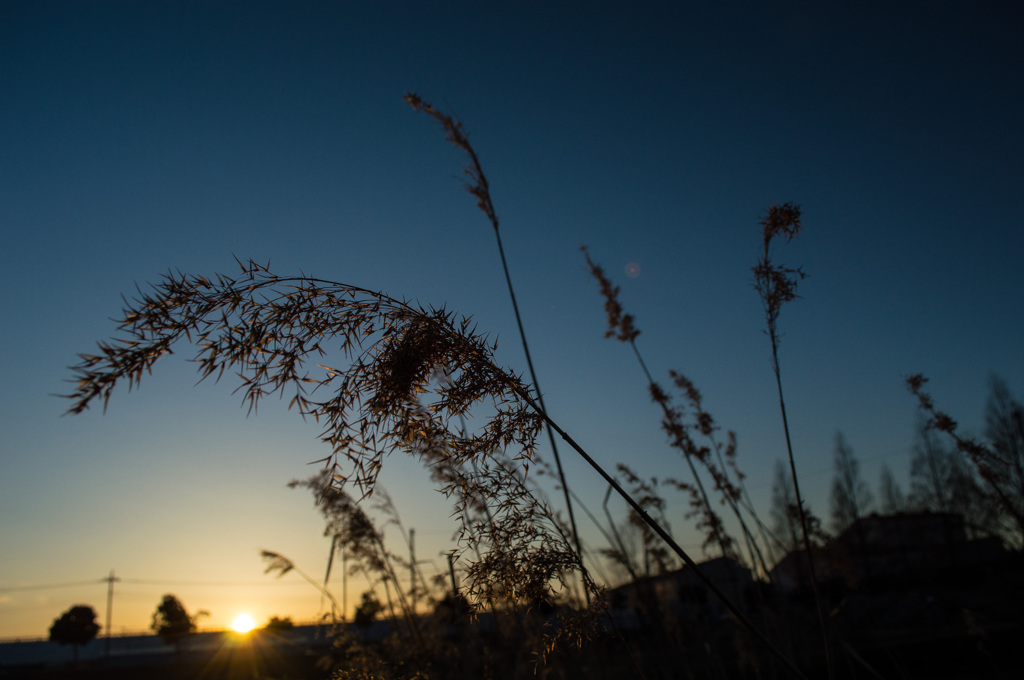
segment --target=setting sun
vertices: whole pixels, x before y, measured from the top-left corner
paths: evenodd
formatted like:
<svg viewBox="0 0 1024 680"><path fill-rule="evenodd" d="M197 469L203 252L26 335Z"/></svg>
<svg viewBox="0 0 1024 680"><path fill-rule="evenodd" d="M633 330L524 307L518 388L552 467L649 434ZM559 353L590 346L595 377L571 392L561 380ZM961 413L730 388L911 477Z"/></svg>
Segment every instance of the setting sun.
<svg viewBox="0 0 1024 680"><path fill-rule="evenodd" d="M231 627L235 632L242 633L247 633L255 627L255 622L251 616L243 613L238 615L234 620Z"/></svg>

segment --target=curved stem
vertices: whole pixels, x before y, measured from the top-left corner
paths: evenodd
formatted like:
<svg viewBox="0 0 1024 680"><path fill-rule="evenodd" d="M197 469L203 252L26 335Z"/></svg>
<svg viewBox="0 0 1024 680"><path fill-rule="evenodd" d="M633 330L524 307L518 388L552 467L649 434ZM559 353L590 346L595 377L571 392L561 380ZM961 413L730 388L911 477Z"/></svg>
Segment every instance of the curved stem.
<svg viewBox="0 0 1024 680"><path fill-rule="evenodd" d="M562 429L558 426L528 394L520 393L520 397L524 399L539 416L603 478L638 515L683 561L710 592L716 596L739 623L755 636L764 646L798 678L806 678L785 655L763 635L733 602L701 570L695 561L680 547L666 530L662 527L619 485L617 481Z"/></svg>

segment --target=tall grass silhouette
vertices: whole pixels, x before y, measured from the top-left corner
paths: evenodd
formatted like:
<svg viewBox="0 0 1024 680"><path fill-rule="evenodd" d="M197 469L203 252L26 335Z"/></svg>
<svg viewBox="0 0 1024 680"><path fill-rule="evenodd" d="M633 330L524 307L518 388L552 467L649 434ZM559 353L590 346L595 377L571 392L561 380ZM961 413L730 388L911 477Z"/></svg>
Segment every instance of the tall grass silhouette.
<svg viewBox="0 0 1024 680"><path fill-rule="evenodd" d="M629 344L646 377L651 398L661 411L663 430L690 472L690 479L643 480L625 465L613 476L552 418L542 400L512 282L487 179L460 123L411 94L408 104L439 121L449 141L469 156L467 187L493 227L532 382L494 363L494 344L465 318L442 307L421 307L362 287L309 276L280 276L252 261L237 261L240 274L205 276L170 273L126 303L114 338L100 343L96 352L79 356L69 412L80 413L98 402L105 410L117 386L134 389L157 361L184 345L191 345L201 379L237 376L239 397L253 414L268 396L285 398L290 408L321 426L319 437L329 448L320 476L293 484L311 489L327 521L333 549L352 556L371 583L382 583L393 619L404 619L405 640L428 665L430 644L412 604L397 587L399 558L386 549L381 534L359 504L374 495L385 459L393 453L415 457L425 465L435 486L452 501L457 547L450 558L462 560L462 583L457 583L452 565L450 590L444 592L454 613L463 606L499 617L511 612L516 641L526 639L525 618L571 602L570 582L581 583L587 605L562 609L555 624L543 623L535 650L541 660L559 645L579 646L609 624L604 593L583 564L583 552L556 438L570 448L604 480L610 492L622 497L642 535L644 554L667 569L680 561L726 609L736 622L794 677L804 677L796 666L671 536L658 487L665 482L686 493L705 543L730 560L741 550L712 503L713 492L737 519L749 563L767 575L768 565L749 522L759 527L764 546L771 545L743 485L732 432L723 442L696 386L684 374L670 370L668 391L654 380L636 344L639 330L617 300L618 290L587 254L587 264L600 285L609 324L606 335ZM771 208L762 222L764 254L752 271L764 304L792 478L808 553L810 544L789 433L779 364L777 322L781 307L796 297L796 283L804 274L771 261L771 242L795 237L800 230L800 208L787 204ZM537 454L537 439L544 429L550 443L570 522L564 524L533 482L529 470L547 469ZM609 513L609 543L632 576L638 576ZM283 554L265 550L269 571L283 574L299 568ZM335 621L339 607L325 587L301 573L330 600ZM388 660L375 657L372 673L382 674ZM821 603L817 600L819 621L825 635Z"/></svg>
<svg viewBox="0 0 1024 680"><path fill-rule="evenodd" d="M242 398L252 413L269 396L290 397L289 407L323 425L320 437L333 452L321 462L335 484L352 483L365 498L372 494L386 455L393 452L415 456L430 468L443 493L452 498L462 537L476 532L480 555L466 570L468 592L476 601L493 600L530 608L558 598L558 585L575 572L594 597L601 593L582 565L571 537L562 532L550 509L535 497L523 477L535 455L537 436L545 423L601 475L673 552L698 574L707 587L766 648L797 675L797 669L698 568L693 559L577 442L551 419L523 380L493 363L493 345L472 329L471 322L441 308L423 309L367 289L306 276L280 277L252 261L240 264L241 276L168 274L150 291L129 302L118 325L122 335L98 344L98 353L81 355L69 411L78 414L98 400L105 408L119 383L131 388L179 343L194 344L199 376L219 378L227 372L237 374ZM559 640L580 643L596 631L603 609L592 607L562 618L542 648L549 652ZM493 522L472 524L466 508L484 498L493 515ZM342 368L316 362L334 350L327 345L334 342L348 364ZM488 406L480 427L468 433L456 421L482 412L481 404Z"/></svg>
<svg viewBox="0 0 1024 680"><path fill-rule="evenodd" d="M532 359L504 250L498 218L491 198L490 187L478 158L461 123L432 106L414 93L407 93L403 99L416 111L424 113L435 119L442 127L449 142L467 154L469 161L464 171L470 180L465 187L477 200L477 205L485 215L492 226L526 361L538 404L546 412L543 395ZM575 518L570 488L567 482L557 444L552 429L546 429L565 503L576 551L582 561L583 551ZM589 601L589 593L585 590L586 596Z"/></svg>
<svg viewBox="0 0 1024 680"><path fill-rule="evenodd" d="M719 429L712 416L704 409L702 396L694 384L680 372L670 370L669 376L674 386L684 397L689 407L689 419L684 408L676 405L667 391L655 381L636 343L640 332L632 315L626 313L618 299L620 289L611 282L602 268L591 259L587 248L582 247L589 271L598 282L606 313L608 326L604 338L614 338L629 345L646 378L651 398L662 412L662 425L671 446L679 451L687 465L693 483L672 479L668 480L676 488L690 495L692 508L697 517L697 527L705 532L705 546L712 543L718 546L723 557L736 556L735 541L727 532L721 518L715 510L694 461L698 462L709 475L721 499L732 511L741 529L749 555L749 562L764 574L768 574L768 566L740 508L741 503L755 523L761 524L742 484L743 476L737 464L735 434L729 431L725 445L716 439L715 432ZM709 444L699 445L693 435L705 438Z"/></svg>
<svg viewBox="0 0 1024 680"><path fill-rule="evenodd" d="M760 222L762 227L762 254L752 270L754 277L754 286L762 301L765 315L766 331L771 343L771 361L777 387L779 406L784 432L790 472L810 574L810 585L814 598L822 637L822 641L829 677L833 677L830 646L823 606L818 586L818 579L813 552L807 511L802 497L793 450L783 388L779 354L780 335L778 331L778 320L782 307L798 297L796 293L798 282L806 277L801 268L791 268L774 262L772 258L772 243L782 238L789 242L798 235L802 227L800 207L790 203L786 203L779 206L772 205Z"/></svg>

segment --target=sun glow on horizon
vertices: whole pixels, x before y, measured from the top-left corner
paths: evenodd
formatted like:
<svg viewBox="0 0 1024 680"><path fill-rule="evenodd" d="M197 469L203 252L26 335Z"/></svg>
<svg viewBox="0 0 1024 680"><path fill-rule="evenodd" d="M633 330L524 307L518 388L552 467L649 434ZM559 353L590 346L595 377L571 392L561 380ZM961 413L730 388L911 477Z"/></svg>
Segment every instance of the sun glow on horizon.
<svg viewBox="0 0 1024 680"><path fill-rule="evenodd" d="M256 625L254 619L249 614L243 613L235 617L231 626L232 630L238 633L247 633L254 629Z"/></svg>

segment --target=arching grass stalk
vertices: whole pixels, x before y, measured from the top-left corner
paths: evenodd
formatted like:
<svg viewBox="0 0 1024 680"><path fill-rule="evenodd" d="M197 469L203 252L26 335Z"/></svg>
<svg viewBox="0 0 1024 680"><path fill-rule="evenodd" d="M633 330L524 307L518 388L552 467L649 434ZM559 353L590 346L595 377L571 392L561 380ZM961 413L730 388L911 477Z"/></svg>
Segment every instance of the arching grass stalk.
<svg viewBox="0 0 1024 680"><path fill-rule="evenodd" d="M771 258L771 245L775 238L784 237L788 243L797 236L802 226L800 207L791 203L786 203L780 206L772 205L760 222L762 227L763 249L760 259L752 269L754 276L754 286L762 300L765 312L766 331L771 343L772 368L776 379L779 403L787 450L790 473L801 525L803 542L808 559L811 587L815 602L829 678L833 677L830 648L822 604L819 591L807 515L800 491L787 416L778 353L779 340L778 319L782 306L796 298L797 282L807 275L799 268L791 268L775 264Z"/></svg>
<svg viewBox="0 0 1024 680"><path fill-rule="evenodd" d="M444 130L447 140L467 154L470 160L464 171L471 180L466 183L467 190L477 198L477 205L486 216L493 228L509 294L513 308L528 368L538 403L544 408L543 395L532 360L503 247L498 220L489 191L489 185L477 156L460 122L438 110L414 93L405 94L405 100L415 111L425 113L439 122ZM567 483L557 445L553 432L546 428L566 506L573 538L582 565L583 551L575 519L570 489ZM587 601L589 606L589 594L584 587Z"/></svg>
<svg viewBox="0 0 1024 680"><path fill-rule="evenodd" d="M266 396L290 397L288 405L323 427L320 438L332 451L323 461L333 484L350 483L366 497L371 495L385 456L398 450L443 473L435 479L443 493L454 500L456 523L465 516L474 499L485 498L494 512L494 523L464 522L459 544L478 543L482 557L467 567L467 593L481 601L491 599L527 605L556 600L564 582L576 572L592 596L596 589L572 544L559 529L550 509L536 499L519 479L535 459L536 439L545 424L518 396L528 390L518 377L497 368L493 361L494 344L474 331L472 322L441 309L423 309L367 289L308 277L279 277L252 262L239 263L243 275L206 277L173 273L126 304L119 326L120 336L100 344L97 353L80 355L69 412L79 413L96 401L106 404L118 384L137 385L155 362L181 343L196 346L195 362L201 377L237 376L243 401L253 414ZM459 419L481 414L483 423L470 433L460 432ZM319 363L326 356L341 369Z"/></svg>
<svg viewBox="0 0 1024 680"><path fill-rule="evenodd" d="M406 453L431 466L440 456L464 469L474 462L481 468L477 479L466 475L452 482L471 484L500 510L481 544L487 549L468 571L470 594L482 599L492 595L513 602L542 602L552 594L552 583L579 569L585 588L597 589L549 513L520 481L533 458L539 429L546 423L602 476L748 630L798 677L803 677L627 492L547 415L523 380L495 366L492 345L472 330L471 322L441 309L425 310L364 288L307 277L280 277L249 261L238 278L169 274L149 293L128 302L119 325L121 336L99 344L98 353L79 355L69 413L81 413L96 399L106 405L117 384L138 385L156 362L180 342L195 344L200 376L238 375L243 399L253 412L265 396L293 394L288 406L324 425L320 437L333 451L323 462L333 483L348 479L369 496L388 452ZM595 629L600 612L588 610L574 619L563 618L548 647L563 638L577 644ZM307 362L325 355L327 342L337 342L348 363L344 369L315 364L320 370L311 374ZM471 435L458 432L455 422L478 406L484 401L489 414L484 425ZM457 501L454 515L457 522L467 516ZM520 452L510 460L499 454L508 448ZM441 491L455 495L450 485Z"/></svg>

